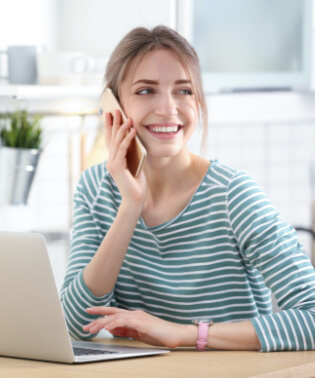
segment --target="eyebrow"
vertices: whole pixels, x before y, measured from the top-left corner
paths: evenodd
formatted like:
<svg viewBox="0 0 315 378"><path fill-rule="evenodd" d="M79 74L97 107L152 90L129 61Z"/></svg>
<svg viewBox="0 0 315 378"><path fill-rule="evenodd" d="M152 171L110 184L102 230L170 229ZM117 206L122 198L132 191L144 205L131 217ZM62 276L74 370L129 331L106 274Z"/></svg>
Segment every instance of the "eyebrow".
<svg viewBox="0 0 315 378"><path fill-rule="evenodd" d="M132 86L140 83L154 85L158 85L159 83L159 81L144 79L140 79L138 80L132 84ZM175 85L180 84L191 84L191 80L187 79L180 79L175 81Z"/></svg>

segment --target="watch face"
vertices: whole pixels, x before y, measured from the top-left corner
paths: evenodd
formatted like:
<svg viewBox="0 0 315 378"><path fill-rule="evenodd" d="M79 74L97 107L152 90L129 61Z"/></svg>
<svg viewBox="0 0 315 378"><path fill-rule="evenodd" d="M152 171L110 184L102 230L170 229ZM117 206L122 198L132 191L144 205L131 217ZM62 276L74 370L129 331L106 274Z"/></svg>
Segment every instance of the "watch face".
<svg viewBox="0 0 315 378"><path fill-rule="evenodd" d="M196 319L191 321L193 322L193 323L197 325L201 323L208 323L208 324L212 323L212 320L210 319Z"/></svg>

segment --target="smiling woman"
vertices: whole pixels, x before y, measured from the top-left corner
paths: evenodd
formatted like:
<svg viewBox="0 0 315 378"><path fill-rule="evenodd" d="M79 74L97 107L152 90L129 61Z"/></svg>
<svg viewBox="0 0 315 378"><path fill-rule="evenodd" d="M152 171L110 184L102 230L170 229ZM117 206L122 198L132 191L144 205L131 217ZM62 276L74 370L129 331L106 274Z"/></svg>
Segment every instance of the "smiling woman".
<svg viewBox="0 0 315 378"><path fill-rule="evenodd" d="M74 338L89 339L103 328L118 336L132 337L153 345L172 347L197 345L197 349L256 350L270 351L315 349L315 273L298 240L296 231L282 220L266 196L250 176L214 161L210 162L189 152L187 144L201 117L206 122L206 111L200 76L198 57L190 44L175 31L163 26L159 26L151 30L140 28L134 29L120 42L109 60L106 73L106 86L111 88L119 98L128 118L123 123L120 111L116 110L113 118L107 112L104 123L109 149L108 160L83 172L75 194L74 225L68 269L62 290L61 298L70 332ZM128 169L126 158L128 147L137 133L147 149L147 158L139 177L135 178ZM272 312L270 288L274 293L281 311L277 313Z"/></svg>

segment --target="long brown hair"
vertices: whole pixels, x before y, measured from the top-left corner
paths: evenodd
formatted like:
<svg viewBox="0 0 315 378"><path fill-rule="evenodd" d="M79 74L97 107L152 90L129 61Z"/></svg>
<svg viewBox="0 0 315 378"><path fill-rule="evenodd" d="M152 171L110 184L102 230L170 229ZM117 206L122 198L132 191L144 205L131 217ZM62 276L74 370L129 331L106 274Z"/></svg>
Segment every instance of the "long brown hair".
<svg viewBox="0 0 315 378"><path fill-rule="evenodd" d="M203 125L203 141L202 146L204 150L207 137L208 122L206 102L202 86L202 82L198 55L195 50L187 40L173 29L162 25L154 27L152 30L142 27L136 28L130 31L118 44L111 55L106 67L105 78L105 87L111 88L117 97L120 98L120 89L122 81L125 79L130 68L134 71L140 61L146 53L156 50L163 49L168 49L175 53L186 69L191 79L196 101L198 106L199 123Z"/></svg>

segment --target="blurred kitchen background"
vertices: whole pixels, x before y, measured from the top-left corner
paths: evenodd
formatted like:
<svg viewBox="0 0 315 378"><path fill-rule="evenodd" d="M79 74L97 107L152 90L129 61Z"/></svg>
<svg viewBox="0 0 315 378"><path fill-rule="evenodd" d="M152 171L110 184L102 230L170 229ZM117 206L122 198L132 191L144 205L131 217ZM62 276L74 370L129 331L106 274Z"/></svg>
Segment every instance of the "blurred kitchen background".
<svg viewBox="0 0 315 378"><path fill-rule="evenodd" d="M315 7L312 0L71 0L0 0L0 116L22 108L32 114L41 114L44 131L44 146L26 204L11 204L3 200L0 204L0 230L40 231L46 238L57 285L60 289L66 266L72 222L72 197L81 171L90 165L107 158L102 131L97 112L101 93L106 62L117 42L131 29L137 26L153 27L159 23L176 28L192 42L200 55L209 112L209 131L205 156L209 159L219 159L222 163L248 171L265 191L284 219L299 228L314 229L315 202ZM315 263L313 242L310 232L300 230L299 235L307 253ZM192 151L200 153L201 133L197 133L189 145ZM6 184L6 178L1 177L0 192ZM27 60L25 51L33 56L33 61ZM17 75L13 71L13 64L18 64Z"/></svg>

